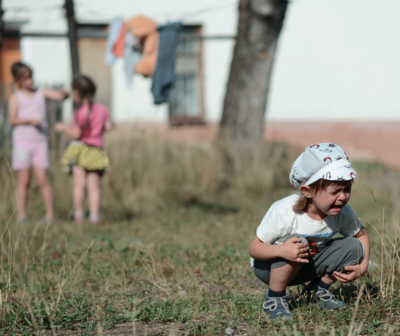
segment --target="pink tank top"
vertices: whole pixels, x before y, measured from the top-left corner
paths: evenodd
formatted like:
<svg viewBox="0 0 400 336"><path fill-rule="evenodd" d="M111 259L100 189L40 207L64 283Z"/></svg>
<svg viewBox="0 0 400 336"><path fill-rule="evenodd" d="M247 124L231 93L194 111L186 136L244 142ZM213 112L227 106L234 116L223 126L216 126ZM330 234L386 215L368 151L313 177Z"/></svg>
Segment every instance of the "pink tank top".
<svg viewBox="0 0 400 336"><path fill-rule="evenodd" d="M108 110L105 106L97 103L93 103L90 110L90 112L88 115L88 106L86 105L81 106L80 108L74 111L73 126L75 128L81 128L83 134L82 135L80 141L88 145L103 148L103 142L104 125L110 118Z"/></svg>
<svg viewBox="0 0 400 336"><path fill-rule="evenodd" d="M41 125L37 127L33 125L19 125L14 128L13 133L13 139L17 140L40 141L47 140L47 130L46 111L45 98L42 90L39 89L34 92L32 96L28 96L19 90L15 91L18 106L17 109L17 118L24 120L31 120L33 119L41 121Z"/></svg>

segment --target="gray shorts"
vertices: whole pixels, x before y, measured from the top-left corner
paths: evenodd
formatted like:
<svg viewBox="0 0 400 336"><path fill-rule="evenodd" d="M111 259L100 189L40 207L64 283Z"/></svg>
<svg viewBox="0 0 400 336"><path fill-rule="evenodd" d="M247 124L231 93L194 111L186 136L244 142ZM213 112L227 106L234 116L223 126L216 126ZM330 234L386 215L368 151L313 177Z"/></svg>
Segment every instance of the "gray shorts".
<svg viewBox="0 0 400 336"><path fill-rule="evenodd" d="M363 259L364 252L362 243L357 238L351 237L345 237L343 238L331 239L326 243L325 247L319 249L317 253L309 257L309 263L304 263L298 272L289 283L288 286L292 286L301 284L322 276L325 274L331 275L335 271L343 272L345 266L355 265L360 263ZM269 286L270 274L271 269L283 266L288 263L285 259L280 258L266 261L254 260L254 265L253 269L256 276L263 282ZM302 235L294 234L283 238L283 242L292 237L304 238Z"/></svg>

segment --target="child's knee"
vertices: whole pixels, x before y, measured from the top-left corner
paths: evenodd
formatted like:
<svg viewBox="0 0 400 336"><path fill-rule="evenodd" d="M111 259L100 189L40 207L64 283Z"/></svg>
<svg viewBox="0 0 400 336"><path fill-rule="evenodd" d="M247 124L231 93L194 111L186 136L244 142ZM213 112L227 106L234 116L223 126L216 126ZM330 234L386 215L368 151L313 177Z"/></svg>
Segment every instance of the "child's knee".
<svg viewBox="0 0 400 336"><path fill-rule="evenodd" d="M288 281L299 271L301 267L301 263L292 262L282 259L274 259L276 260L264 261L255 260L253 270L257 278L266 284L270 285L271 278L276 280L283 281L287 280Z"/></svg>
<svg viewBox="0 0 400 336"><path fill-rule="evenodd" d="M49 185L49 181L46 175L42 176L41 176L37 178L37 183L40 188L44 188L48 186Z"/></svg>
<svg viewBox="0 0 400 336"><path fill-rule="evenodd" d="M22 178L18 180L18 186L23 188L28 189L30 185L30 178L28 177L24 178Z"/></svg>
<svg viewBox="0 0 400 336"><path fill-rule="evenodd" d="M86 177L76 177L78 178L74 178L74 184L75 188L85 188L87 184L87 182L85 178Z"/></svg>
<svg viewBox="0 0 400 336"><path fill-rule="evenodd" d="M349 252L352 256L352 260L354 260L354 264L352 265L358 264L363 260L364 256L364 250L362 242L358 239L353 237L350 237L346 239L348 244Z"/></svg>
<svg viewBox="0 0 400 336"><path fill-rule="evenodd" d="M344 266L350 266L360 264L364 257L364 249L362 243L356 238L352 237L348 237L343 240L341 249L340 253L343 257L342 262L338 266L337 271L344 271Z"/></svg>

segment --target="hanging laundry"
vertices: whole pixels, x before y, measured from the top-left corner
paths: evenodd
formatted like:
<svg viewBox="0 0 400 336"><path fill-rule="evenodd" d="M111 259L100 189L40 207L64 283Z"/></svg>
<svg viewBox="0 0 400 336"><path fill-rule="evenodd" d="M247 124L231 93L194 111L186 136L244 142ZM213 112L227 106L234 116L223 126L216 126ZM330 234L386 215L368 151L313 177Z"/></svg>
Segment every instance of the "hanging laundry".
<svg viewBox="0 0 400 336"><path fill-rule="evenodd" d="M118 38L114 44L113 49L113 54L118 57L123 57L124 55L125 38L126 34L126 24L124 23L122 23L120 29Z"/></svg>
<svg viewBox="0 0 400 336"><path fill-rule="evenodd" d="M137 64L142 57L142 46L139 39L136 37L128 30L125 37L124 58L124 68L126 75L128 84L132 86L133 80L133 74Z"/></svg>
<svg viewBox="0 0 400 336"><path fill-rule="evenodd" d="M140 39L144 39L152 33L156 31L157 31L157 23L149 18L148 18L144 16L135 16L128 21L127 25L128 29L132 32L133 35Z"/></svg>
<svg viewBox="0 0 400 336"><path fill-rule="evenodd" d="M179 41L179 36L181 29L181 22L176 22L157 27L160 34L159 40L157 62L156 68L153 75L153 80L151 90L153 94L155 104L160 104L168 101L168 97L175 79L175 68L176 52Z"/></svg>
<svg viewBox="0 0 400 336"><path fill-rule="evenodd" d="M115 62L116 58L116 57L113 53L113 47L119 36L120 31L122 23L120 19L116 18L112 22L109 27L109 31L108 36L106 49L104 58L107 65L111 65Z"/></svg>
<svg viewBox="0 0 400 336"><path fill-rule="evenodd" d="M143 45L143 57L137 63L135 68L135 72L144 76L145 77L151 77L155 71L157 60L157 51L158 47L159 33L157 30L157 23L147 17L143 16L135 16L130 19L127 23L127 28L131 31L133 35L141 41Z"/></svg>
<svg viewBox="0 0 400 336"><path fill-rule="evenodd" d="M155 31L146 37L144 41L143 52L143 58L138 62L134 71L146 77L151 77L155 70L157 62L157 53L159 41L159 32Z"/></svg>

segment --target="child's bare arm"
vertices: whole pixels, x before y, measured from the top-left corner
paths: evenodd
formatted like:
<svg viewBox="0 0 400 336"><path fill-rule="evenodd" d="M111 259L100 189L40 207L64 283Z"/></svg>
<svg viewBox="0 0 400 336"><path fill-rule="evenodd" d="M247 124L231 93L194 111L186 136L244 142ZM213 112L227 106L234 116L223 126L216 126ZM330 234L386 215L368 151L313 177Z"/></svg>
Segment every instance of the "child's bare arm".
<svg viewBox="0 0 400 336"><path fill-rule="evenodd" d="M66 125L62 123L57 123L55 126L56 131L60 133L64 133L68 135L70 137L76 140L80 139L80 138L82 134L82 130L79 128L71 128Z"/></svg>
<svg viewBox="0 0 400 336"><path fill-rule="evenodd" d="M361 275L365 273L367 271L369 263L370 247L370 241L368 233L364 227L362 225L361 229L355 237L359 239L362 243L364 248L364 258L360 265L360 269L364 271L362 273Z"/></svg>
<svg viewBox="0 0 400 336"><path fill-rule="evenodd" d="M365 228L362 225L361 229L354 237L358 239L362 242L364 249L364 259L359 265L349 266L344 267L345 273L337 272L333 272L334 277L339 281L346 283L351 282L361 276L367 271L369 263L370 247L370 243L369 236Z"/></svg>
<svg viewBox="0 0 400 336"><path fill-rule="evenodd" d="M104 125L104 131L109 131L113 128L111 120L107 120Z"/></svg>
<svg viewBox="0 0 400 336"><path fill-rule="evenodd" d="M283 258L287 260L302 263L308 263L308 253L309 247L307 243L300 243L301 241L299 238L295 237L288 239L284 244L278 245L272 245L262 242L256 235L251 244L249 252L250 256L258 260L269 260L279 258Z"/></svg>
<svg viewBox="0 0 400 336"><path fill-rule="evenodd" d="M10 99L9 100L8 112L10 124L13 126L24 125L31 125L38 126L42 123L41 122L40 120L28 119L19 119L17 115L18 105L17 97L15 95L11 95Z"/></svg>
<svg viewBox="0 0 400 336"><path fill-rule="evenodd" d="M47 88L43 88L42 91L45 97L46 98L51 100L62 101L66 99L69 95L67 91L66 91L62 88L58 90L55 90Z"/></svg>

